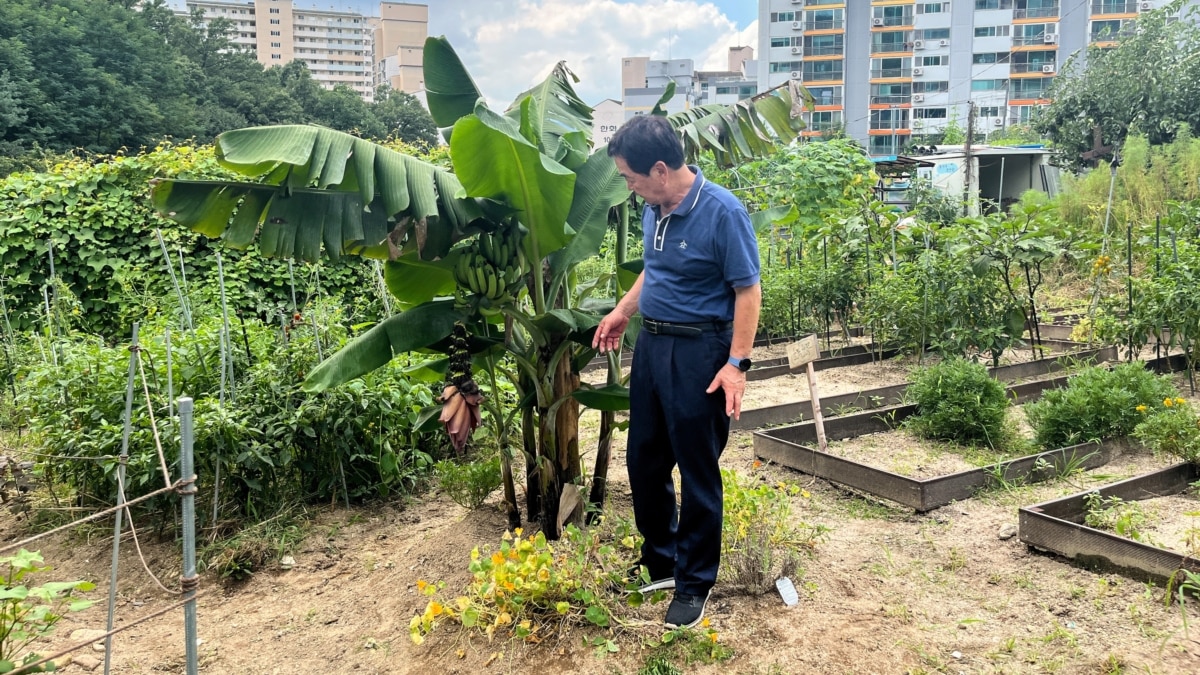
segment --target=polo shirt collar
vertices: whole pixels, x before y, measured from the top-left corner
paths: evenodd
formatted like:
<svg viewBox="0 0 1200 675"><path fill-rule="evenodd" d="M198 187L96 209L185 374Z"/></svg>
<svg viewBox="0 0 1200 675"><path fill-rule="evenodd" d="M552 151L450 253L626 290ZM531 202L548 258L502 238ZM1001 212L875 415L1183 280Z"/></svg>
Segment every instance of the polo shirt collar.
<svg viewBox="0 0 1200 675"><path fill-rule="evenodd" d="M677 208L671 212L671 216L684 216L690 213L698 202L703 186L706 181L700 169L697 165L687 165L695 174L695 179L689 190ZM653 207L656 214L661 214L661 209L658 205Z"/></svg>

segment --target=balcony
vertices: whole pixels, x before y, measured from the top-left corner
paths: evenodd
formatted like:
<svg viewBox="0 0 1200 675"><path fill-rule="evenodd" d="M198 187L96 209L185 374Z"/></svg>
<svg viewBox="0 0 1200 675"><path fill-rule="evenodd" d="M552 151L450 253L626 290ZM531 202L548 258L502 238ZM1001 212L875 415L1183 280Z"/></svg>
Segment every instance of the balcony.
<svg viewBox="0 0 1200 675"><path fill-rule="evenodd" d="M802 80L806 82L813 81L839 81L844 78L844 74L842 70L830 71L813 71L805 70L802 75Z"/></svg>
<svg viewBox="0 0 1200 675"><path fill-rule="evenodd" d="M832 20L823 20L805 21L803 24L806 31L844 29L844 19L834 19Z"/></svg>
<svg viewBox="0 0 1200 675"><path fill-rule="evenodd" d="M842 5L846 3L846 0L805 0L804 5L807 7L815 6L838 5Z"/></svg>
<svg viewBox="0 0 1200 675"><path fill-rule="evenodd" d="M870 96L870 105L891 105L908 104L911 100L909 95L889 95L885 96Z"/></svg>
<svg viewBox="0 0 1200 675"><path fill-rule="evenodd" d="M870 121L870 130L907 130L909 127L907 120L885 121Z"/></svg>
<svg viewBox="0 0 1200 675"><path fill-rule="evenodd" d="M1116 42L1126 38L1134 36L1136 32L1134 25L1131 21L1129 24L1116 31L1112 31L1108 29L1094 30L1089 34L1089 42Z"/></svg>
<svg viewBox="0 0 1200 675"><path fill-rule="evenodd" d="M872 26L878 27L882 26L887 27L910 26L914 26L914 14L907 12L900 16L875 17L872 21Z"/></svg>
<svg viewBox="0 0 1200 675"><path fill-rule="evenodd" d="M1013 16L1014 20L1021 19L1047 18L1058 17L1060 12L1060 7L1056 4L1052 6L1021 9L1013 9Z"/></svg>
<svg viewBox="0 0 1200 675"><path fill-rule="evenodd" d="M1091 4L1091 11L1092 15L1122 14L1137 14L1139 3L1135 1L1131 2L1115 2L1108 0L1094 0Z"/></svg>
<svg viewBox="0 0 1200 675"><path fill-rule="evenodd" d="M843 96L831 96L821 97L819 96L814 98L814 106L839 106L843 104Z"/></svg>
<svg viewBox="0 0 1200 675"><path fill-rule="evenodd" d="M804 56L808 57L821 56L843 56L845 51L844 45L805 45L804 50Z"/></svg>
<svg viewBox="0 0 1200 675"><path fill-rule="evenodd" d="M870 70L870 75L871 79L888 78L912 77L912 67L907 68L874 68Z"/></svg>
<svg viewBox="0 0 1200 675"><path fill-rule="evenodd" d="M1052 49L1058 42L1058 38L1057 34L1051 33L1039 33L1034 35L1026 35L1024 36L1014 35L1012 39L1012 44L1014 47L1025 46L1044 46L1048 49Z"/></svg>
<svg viewBox="0 0 1200 675"><path fill-rule="evenodd" d="M886 43L880 44L871 44L871 54L886 53L903 53L913 51L913 43L911 42Z"/></svg>
<svg viewBox="0 0 1200 675"><path fill-rule="evenodd" d="M1045 67L1049 67L1048 73L1053 74L1057 69L1056 64L1052 61L1048 62L1034 63L1014 63L1010 64L1010 73L1014 74L1027 73L1038 73L1047 72Z"/></svg>

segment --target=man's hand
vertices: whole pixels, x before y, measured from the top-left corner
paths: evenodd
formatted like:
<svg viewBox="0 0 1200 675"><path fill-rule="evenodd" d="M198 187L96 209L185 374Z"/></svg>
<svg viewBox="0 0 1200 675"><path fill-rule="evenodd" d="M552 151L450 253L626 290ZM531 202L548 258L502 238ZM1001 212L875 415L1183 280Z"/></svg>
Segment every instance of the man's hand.
<svg viewBox="0 0 1200 675"><path fill-rule="evenodd" d="M719 370L707 389L706 393L712 394L719 388L723 389L726 397L726 415L740 421L740 413L746 380L746 373L731 364L726 364Z"/></svg>
<svg viewBox="0 0 1200 675"><path fill-rule="evenodd" d="M602 354L611 351L615 351L620 347L622 337L630 319L618 306L601 320L594 335L592 346Z"/></svg>

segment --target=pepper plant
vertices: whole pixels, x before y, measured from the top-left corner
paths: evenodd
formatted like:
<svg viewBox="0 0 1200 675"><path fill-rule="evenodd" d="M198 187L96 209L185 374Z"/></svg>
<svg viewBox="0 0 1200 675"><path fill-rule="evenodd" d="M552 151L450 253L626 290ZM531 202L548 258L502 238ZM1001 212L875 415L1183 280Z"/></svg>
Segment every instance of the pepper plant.
<svg viewBox="0 0 1200 675"><path fill-rule="evenodd" d="M630 193L604 149L593 146L591 109L573 91L574 75L561 63L503 112L492 111L446 39L430 37L424 48L425 77L430 112L449 140L453 172L340 132L312 126L263 127L227 132L217 139L218 162L258 182L162 181L154 191L155 207L177 221L238 249L256 243L265 255L313 260L350 254L386 259L386 280L402 310L363 334L310 372L305 385L311 391L332 388L384 365L397 354L420 350L445 351L454 325L469 329L476 366L509 371L520 402L515 410L487 409L508 419L520 415L531 509L550 538L558 534L563 491L583 482L577 423L580 403L605 411L628 407L628 393L619 383L593 389L579 386L578 368L595 355L589 344L600 314L613 307L611 301L591 303L573 268L597 253L609 224L610 210L626 201ZM690 156L709 150L725 163L772 151L776 140L791 141L799 126L793 114L793 94L786 88L734 105L693 108L672 118ZM504 462L509 522L519 522L511 471ZM500 261L486 249L497 242L510 258ZM433 359L430 369L444 369L444 359ZM637 269L619 271L629 281ZM474 269L489 264L481 279Z"/></svg>

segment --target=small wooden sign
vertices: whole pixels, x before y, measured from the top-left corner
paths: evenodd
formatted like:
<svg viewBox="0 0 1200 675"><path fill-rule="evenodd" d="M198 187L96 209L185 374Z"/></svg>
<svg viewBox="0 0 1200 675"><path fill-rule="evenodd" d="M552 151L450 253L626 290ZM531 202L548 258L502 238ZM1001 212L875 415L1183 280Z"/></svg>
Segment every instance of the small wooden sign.
<svg viewBox="0 0 1200 675"><path fill-rule="evenodd" d="M797 369L819 358L819 347L817 336L814 334L792 343L787 346L787 353L790 369Z"/></svg>

